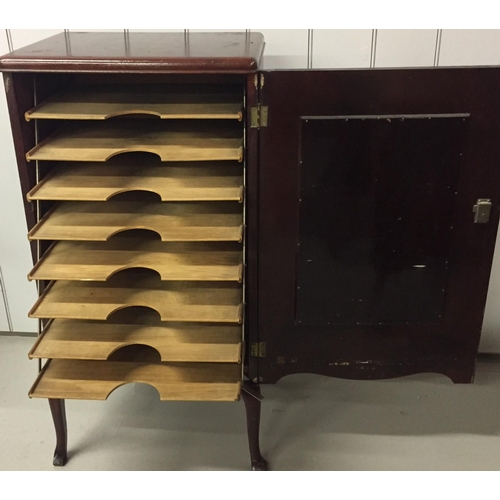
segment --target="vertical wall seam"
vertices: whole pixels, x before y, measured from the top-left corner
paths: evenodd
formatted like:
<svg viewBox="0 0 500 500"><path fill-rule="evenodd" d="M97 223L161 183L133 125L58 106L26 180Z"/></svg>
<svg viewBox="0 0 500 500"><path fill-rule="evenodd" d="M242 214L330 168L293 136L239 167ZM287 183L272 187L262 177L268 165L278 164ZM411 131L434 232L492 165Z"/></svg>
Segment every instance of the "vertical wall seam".
<svg viewBox="0 0 500 500"><path fill-rule="evenodd" d="M123 30L124 34L124 41L126 54L129 58L131 53L130 48L130 41L129 32L128 28Z"/></svg>
<svg viewBox="0 0 500 500"><path fill-rule="evenodd" d="M12 319L8 302L3 275L2 271L0 266L0 289L3 299L4 306L7 319L8 327L10 332L13 332L13 328Z"/></svg>
<svg viewBox="0 0 500 500"><path fill-rule="evenodd" d="M68 30L64 30L65 41L66 47L67 55L70 56L72 55L71 48L71 44L70 33L69 28Z"/></svg>
<svg viewBox="0 0 500 500"><path fill-rule="evenodd" d="M7 40L8 48L9 52L12 52L14 49L12 39L11 30L9 29L5 29L6 36Z"/></svg>
<svg viewBox="0 0 500 500"><path fill-rule="evenodd" d="M371 49L370 60L370 68L374 68L376 64L376 52L377 46L378 30L373 28L372 33Z"/></svg>
<svg viewBox="0 0 500 500"><path fill-rule="evenodd" d="M440 53L441 49L442 33L442 29L437 29L436 38L435 52L434 61L434 65L435 67L439 66Z"/></svg>
<svg viewBox="0 0 500 500"><path fill-rule="evenodd" d="M307 65L307 69L312 69L313 65L313 38L314 34L313 33L313 29L308 29L308 44Z"/></svg>

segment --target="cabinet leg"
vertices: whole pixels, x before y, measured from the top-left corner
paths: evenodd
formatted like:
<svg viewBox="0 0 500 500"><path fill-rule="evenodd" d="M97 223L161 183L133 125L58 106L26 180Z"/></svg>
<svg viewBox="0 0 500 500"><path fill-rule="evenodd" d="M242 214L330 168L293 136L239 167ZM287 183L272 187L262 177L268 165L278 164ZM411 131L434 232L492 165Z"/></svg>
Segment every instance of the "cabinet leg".
<svg viewBox="0 0 500 500"><path fill-rule="evenodd" d="M53 463L54 466L64 466L67 461L67 427L65 407L65 399L48 399L55 428L56 436L56 446L54 454Z"/></svg>
<svg viewBox="0 0 500 500"><path fill-rule="evenodd" d="M261 407L261 402L262 398L260 394L259 385L246 383L242 387L242 395L244 402L246 411L248 436L250 452L252 464L252 470L257 471L264 471L268 470L268 463L262 456L260 451L259 434Z"/></svg>

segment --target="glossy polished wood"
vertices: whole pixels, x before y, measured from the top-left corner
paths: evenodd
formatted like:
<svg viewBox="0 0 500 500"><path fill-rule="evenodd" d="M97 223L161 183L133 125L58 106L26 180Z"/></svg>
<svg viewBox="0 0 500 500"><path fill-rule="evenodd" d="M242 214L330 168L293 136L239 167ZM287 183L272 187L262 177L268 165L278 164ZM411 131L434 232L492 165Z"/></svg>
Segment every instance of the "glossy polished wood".
<svg viewBox="0 0 500 500"><path fill-rule="evenodd" d="M161 33L128 33L82 33L76 32L62 33L15 51L0 58L0 71L47 71L70 72L114 72L164 73L169 72L247 73L257 70L264 48L264 39L261 33L253 32L247 33Z"/></svg>
<svg viewBox="0 0 500 500"><path fill-rule="evenodd" d="M443 373L456 382L472 382L499 219L500 166L500 99L497 89L500 84L500 68L433 68L409 70L291 71L266 73L261 103L270 107L268 128L260 128L259 204L259 340L266 342L267 357L259 360L259 376L262 382L275 382L285 375L304 372L356 379L387 378L425 372ZM438 166L442 141L449 141L449 131L444 126L434 147L429 139L423 150L406 138L406 151L394 148L394 123L381 128L378 136L360 133L352 142L352 159L366 154L364 159L345 171L330 188L330 195L315 199L309 192L307 200L320 203L302 231L340 231L345 236L340 244L347 245L348 236L360 231L351 218L356 211L361 222L375 221L365 237L386 231L390 222L393 231L398 230L398 221L391 222L391 209L407 202L413 195L413 220L423 220L427 228L453 221L448 237L423 235L429 240L423 258L428 260L439 249L433 245L449 239L446 287L441 317L435 313L432 321L392 321L371 323L361 320L331 324L316 319L302 325L298 316L299 277L297 273L301 244L301 172L307 121L378 116L391 120L396 115L446 115L450 114L468 115L464 140L458 140L460 162ZM414 159L404 157L415 146L424 160L427 156L445 178L438 181L436 172L415 192L401 177ZM366 172L359 189L368 197L381 190L396 202L377 212L364 206L347 186L362 169ZM494 199L489 224L475 224L472 209L478 198ZM316 168L327 174L343 167L328 154L329 142L325 139L323 163ZM376 172L399 154L400 171L382 178ZM323 269L335 261L335 249L328 246L313 254L323 259ZM343 293L343 281L338 279L334 293L326 287L314 292L324 294L323 301ZM382 263L371 254L371 265L390 270L399 262L386 256ZM455 186L457 172L460 176L455 205L446 188ZM326 189L328 183L321 176L310 181L310 186ZM428 203L423 203L436 189L441 192L430 211ZM339 208L335 195L343 182L344 204ZM437 125L427 118L421 126L428 122L430 131ZM382 287L388 283L388 275L377 284ZM375 154L385 147L389 155ZM408 245L409 234L400 243ZM304 258L303 266L315 265L307 262Z"/></svg>
<svg viewBox="0 0 500 500"><path fill-rule="evenodd" d="M66 418L65 403L64 399L48 399L56 434L56 446L53 459L53 465L58 467L66 465L67 460L67 423Z"/></svg>
<svg viewBox="0 0 500 500"><path fill-rule="evenodd" d="M450 115L394 116L388 119L375 117L343 118L326 117L302 121L302 158L300 188L300 246L297 269L297 300L296 321L301 325L338 325L355 324L370 325L440 323L444 308L458 188L469 118L461 114Z"/></svg>
<svg viewBox="0 0 500 500"><path fill-rule="evenodd" d="M252 471L268 471L268 463L262 455L260 449L260 441L259 443L260 430L261 404L262 398L258 384L246 383L242 387L241 393L244 401L247 418L247 427L248 437L252 466Z"/></svg>

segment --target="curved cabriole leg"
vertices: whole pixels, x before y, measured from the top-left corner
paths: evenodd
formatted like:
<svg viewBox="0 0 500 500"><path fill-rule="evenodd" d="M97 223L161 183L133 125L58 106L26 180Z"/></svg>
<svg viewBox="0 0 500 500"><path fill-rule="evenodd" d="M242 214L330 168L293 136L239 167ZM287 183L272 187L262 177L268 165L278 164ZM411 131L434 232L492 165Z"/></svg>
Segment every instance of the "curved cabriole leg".
<svg viewBox="0 0 500 500"><path fill-rule="evenodd" d="M67 461L67 428L65 406L65 401L62 399L48 399L55 427L56 437L56 446L54 454L53 465L56 466L64 466Z"/></svg>
<svg viewBox="0 0 500 500"><path fill-rule="evenodd" d="M247 420L247 426L249 445L252 464L252 470L257 471L264 471L268 470L268 462L261 456L259 441L259 435L261 404L262 397L260 394L259 385L245 383L242 388L242 395L245 405Z"/></svg>

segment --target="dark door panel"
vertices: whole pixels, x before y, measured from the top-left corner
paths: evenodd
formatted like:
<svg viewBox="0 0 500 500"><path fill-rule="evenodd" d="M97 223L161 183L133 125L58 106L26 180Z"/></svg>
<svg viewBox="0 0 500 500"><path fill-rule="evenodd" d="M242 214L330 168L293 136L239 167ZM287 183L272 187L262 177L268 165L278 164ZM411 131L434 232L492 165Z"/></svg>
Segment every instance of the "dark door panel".
<svg viewBox="0 0 500 500"><path fill-rule="evenodd" d="M262 97L269 110L268 127L260 129L259 240L259 340L266 343L266 357L259 360L259 376L263 382L273 382L290 373L309 372L351 378L383 378L430 371L446 374L458 382L472 381L498 221L500 178L499 120L500 104L496 89L500 81L500 68L430 68L411 70L299 71L266 73ZM493 206L488 224L474 224L473 206L479 198L491 198Z"/></svg>
<svg viewBox="0 0 500 500"><path fill-rule="evenodd" d="M466 136L467 115L389 115L362 117L351 116L302 119L300 171L299 229L296 324L304 325L400 324L439 323L443 313L459 177Z"/></svg>

